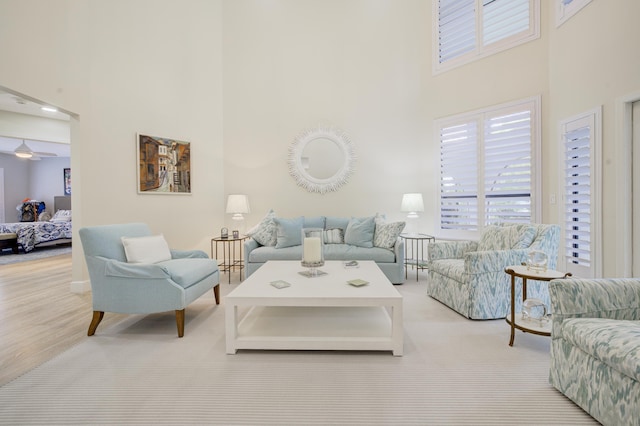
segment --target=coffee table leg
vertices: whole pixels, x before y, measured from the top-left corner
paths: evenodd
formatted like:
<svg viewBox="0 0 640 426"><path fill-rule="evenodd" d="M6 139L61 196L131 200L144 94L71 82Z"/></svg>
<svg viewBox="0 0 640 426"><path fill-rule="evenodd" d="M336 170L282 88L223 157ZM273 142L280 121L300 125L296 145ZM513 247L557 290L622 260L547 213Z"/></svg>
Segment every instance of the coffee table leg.
<svg viewBox="0 0 640 426"><path fill-rule="evenodd" d="M237 327L237 305L227 305L225 312L225 323L226 345L226 354L236 354L237 350L235 344L237 337L238 332Z"/></svg>

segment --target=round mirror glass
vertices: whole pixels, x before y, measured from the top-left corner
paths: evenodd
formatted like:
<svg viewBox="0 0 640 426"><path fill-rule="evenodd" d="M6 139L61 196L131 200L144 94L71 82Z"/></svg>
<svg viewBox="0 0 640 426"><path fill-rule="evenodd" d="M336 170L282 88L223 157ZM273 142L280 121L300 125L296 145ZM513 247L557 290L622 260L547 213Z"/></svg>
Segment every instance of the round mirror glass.
<svg viewBox="0 0 640 426"><path fill-rule="evenodd" d="M319 179L326 179L330 178L338 173L342 165L343 161L342 150L332 140L325 138L317 138L310 141L305 147L302 153L302 158L303 166L308 174L313 177Z"/></svg>
<svg viewBox="0 0 640 426"><path fill-rule="evenodd" d="M289 150L289 169L297 184L312 192L324 193L328 191L335 191L346 182L353 170L353 165L355 158L351 144L346 135L341 131L331 128L320 127L305 132L295 139Z"/></svg>

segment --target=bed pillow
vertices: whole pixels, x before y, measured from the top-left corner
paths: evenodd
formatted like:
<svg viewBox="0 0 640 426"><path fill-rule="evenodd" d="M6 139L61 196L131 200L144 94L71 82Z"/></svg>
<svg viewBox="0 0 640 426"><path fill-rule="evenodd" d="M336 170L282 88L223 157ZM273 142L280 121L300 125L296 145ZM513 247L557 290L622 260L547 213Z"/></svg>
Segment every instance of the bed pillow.
<svg viewBox="0 0 640 426"><path fill-rule="evenodd" d="M72 211L70 210L58 210L56 212L51 219L51 222L67 222L71 221L72 217Z"/></svg>
<svg viewBox="0 0 640 426"><path fill-rule="evenodd" d="M127 260L128 263L156 263L172 259L168 244L161 233L160 235L140 237L121 237Z"/></svg>
<svg viewBox="0 0 640 426"><path fill-rule="evenodd" d="M276 235L276 225L274 221L275 216L275 212L271 209L263 219L246 233L250 237L263 246L268 246L272 247L276 245L277 240Z"/></svg>

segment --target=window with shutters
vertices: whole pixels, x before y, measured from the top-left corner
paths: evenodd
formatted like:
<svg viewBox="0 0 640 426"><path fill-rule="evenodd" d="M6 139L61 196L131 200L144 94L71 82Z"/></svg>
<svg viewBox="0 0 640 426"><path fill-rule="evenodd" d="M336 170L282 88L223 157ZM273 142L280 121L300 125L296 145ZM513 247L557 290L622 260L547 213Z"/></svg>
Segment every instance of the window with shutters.
<svg viewBox="0 0 640 426"><path fill-rule="evenodd" d="M556 4L556 27L559 27L561 25L577 13L588 4L593 0L555 0Z"/></svg>
<svg viewBox="0 0 640 426"><path fill-rule="evenodd" d="M442 237L459 238L475 238L485 225L503 223L528 223L537 220L539 215L537 172L539 141L539 97L494 107L437 121L435 126L440 144L440 163L439 230Z"/></svg>
<svg viewBox="0 0 640 426"><path fill-rule="evenodd" d="M599 207L597 202L599 198L599 167L593 159L600 158L600 141L599 133L600 111L596 110L568 120L561 123L563 146L564 171L563 194L564 242L565 270L579 276L587 278L596 277L599 272L599 264L596 255L599 238Z"/></svg>
<svg viewBox="0 0 640 426"><path fill-rule="evenodd" d="M539 27L539 0L433 0L434 30L434 72L438 72L456 67L472 61L538 38L540 34Z"/></svg>

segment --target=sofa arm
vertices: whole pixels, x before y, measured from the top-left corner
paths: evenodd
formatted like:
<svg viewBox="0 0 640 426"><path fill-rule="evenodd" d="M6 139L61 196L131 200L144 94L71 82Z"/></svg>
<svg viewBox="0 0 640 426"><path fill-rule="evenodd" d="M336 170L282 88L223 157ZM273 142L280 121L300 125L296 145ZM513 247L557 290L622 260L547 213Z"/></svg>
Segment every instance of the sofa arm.
<svg viewBox="0 0 640 426"><path fill-rule="evenodd" d="M479 251L468 252L464 256L465 272L471 274L475 274L491 272L504 272L505 267L513 265L520 265L527 260L529 251L528 249L512 249L508 250L501 250Z"/></svg>
<svg viewBox="0 0 640 426"><path fill-rule="evenodd" d="M447 241L445 242L434 242L429 244L428 249L428 260L432 261L440 259L462 259L467 252L474 251L477 249L478 241Z"/></svg>
<svg viewBox="0 0 640 426"><path fill-rule="evenodd" d="M553 316L559 320L572 317L607 318L625 320L640 320L640 279L634 278L600 279L568 278L551 281L549 287Z"/></svg>
<svg viewBox="0 0 640 426"><path fill-rule="evenodd" d="M106 258L102 258L105 267L104 272L104 277L114 277L132 279L166 279L171 278L169 274L162 266L155 264L142 264L128 263ZM100 259L100 257L95 258Z"/></svg>
<svg viewBox="0 0 640 426"><path fill-rule="evenodd" d="M403 239L399 237L398 238L393 248L393 249L395 256L395 262L404 264L405 258L405 244Z"/></svg>
<svg viewBox="0 0 640 426"><path fill-rule="evenodd" d="M209 258L205 251L199 250L176 250L170 249L171 253L172 259L195 258Z"/></svg>
<svg viewBox="0 0 640 426"><path fill-rule="evenodd" d="M249 261L250 253L255 249L261 246L257 241L252 238L249 238L244 241L243 245L243 249L244 264L246 269L246 265L248 265Z"/></svg>

